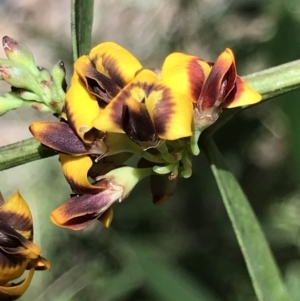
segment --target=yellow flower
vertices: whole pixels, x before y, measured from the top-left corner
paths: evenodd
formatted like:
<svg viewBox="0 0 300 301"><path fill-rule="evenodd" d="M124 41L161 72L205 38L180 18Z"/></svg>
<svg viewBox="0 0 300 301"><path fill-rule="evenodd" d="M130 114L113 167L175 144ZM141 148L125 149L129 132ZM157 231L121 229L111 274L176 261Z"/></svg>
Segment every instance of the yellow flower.
<svg viewBox="0 0 300 301"><path fill-rule="evenodd" d="M89 171L93 164L92 159L88 156L75 157L67 155L60 155L63 172L73 191L76 195L61 206L52 212L51 217L52 222L56 225L74 230L80 230L91 224L94 220L99 219L107 228L110 224L113 216L112 206L114 203L123 201L139 181L145 177L151 175L153 172L151 168L140 169L126 166L114 169L100 176L96 177L95 183L91 184L87 176Z"/></svg>
<svg viewBox="0 0 300 301"><path fill-rule="evenodd" d="M232 108L240 106L244 106L254 104L261 100L261 95L249 87L243 79L237 75L234 56L231 50L227 48L217 59L215 63L209 63L195 56L192 56L181 53L173 53L168 56L165 61L161 72L162 76L166 78L167 83L180 92L190 98L194 105L194 123L196 130L202 131L208 126L215 122L219 116L223 108Z"/></svg>
<svg viewBox="0 0 300 301"><path fill-rule="evenodd" d="M0 273L0 300L13 300L17 299L26 291L29 286L35 270L41 270L50 269L51 267L50 263L44 258L40 256L41 252L40 248L35 244L33 242L33 228L31 212L27 204L20 194L19 192L14 193L5 204L1 194L0 195ZM10 282L22 276L26 269L29 271L25 279L17 283Z"/></svg>
<svg viewBox="0 0 300 301"><path fill-rule="evenodd" d="M63 172L75 195L51 214L51 220L57 225L75 230L83 229L97 218L107 227L112 221L112 204L124 199L139 180L146 176L150 176L150 184L154 203L161 203L174 194L177 175L187 178L192 175L192 155L199 154L198 139L201 132L217 120L223 108L228 108L256 103L262 98L254 91L237 75L234 58L230 49L226 49L217 59L215 63L211 63L197 57L179 53L172 53L165 60L160 70L144 69L138 60L128 51L115 43L107 42L99 45L92 49L89 55L80 57L74 64L74 73L66 97L64 111L60 122L36 122L31 125L30 130L41 143L59 152ZM136 154L145 159L146 170L122 165L132 154Z"/></svg>
<svg viewBox="0 0 300 301"><path fill-rule="evenodd" d="M64 112L62 115L62 122L36 122L31 125L30 129L35 138L43 144L60 152L73 155L93 154L103 156L110 149L109 154L121 152L125 147L125 151L134 147L126 138L119 135L108 135L93 127L93 122L98 116L101 111L119 92L123 87L133 79L135 75L142 67L138 60L126 50L120 46L112 42L107 42L99 45L92 49L89 55L80 57L74 64L74 74L71 81L70 87L66 95ZM108 144L115 139L121 140L123 144L114 145Z"/></svg>
<svg viewBox="0 0 300 301"><path fill-rule="evenodd" d="M192 118L193 114L192 103L186 96L174 90L164 82L164 78L160 79L153 71L144 69L127 85L112 100L99 114L99 115L93 122L94 127L102 131L109 132L126 133L131 139L139 144L145 149L158 146L160 139L169 140L176 140L182 138L191 136L192 132Z"/></svg>

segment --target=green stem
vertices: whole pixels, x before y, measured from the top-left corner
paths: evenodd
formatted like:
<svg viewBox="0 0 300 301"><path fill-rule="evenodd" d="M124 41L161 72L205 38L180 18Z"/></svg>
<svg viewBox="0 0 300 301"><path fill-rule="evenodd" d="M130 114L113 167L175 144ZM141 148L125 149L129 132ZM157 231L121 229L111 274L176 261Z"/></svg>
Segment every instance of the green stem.
<svg viewBox="0 0 300 301"><path fill-rule="evenodd" d="M71 28L72 42L73 56L73 60L76 61L79 56L86 54L89 52L91 45L91 35L93 19L94 4L94 0L71 0Z"/></svg>
<svg viewBox="0 0 300 301"><path fill-rule="evenodd" d="M243 77L249 85L263 95L263 100L266 100L278 95L285 93L300 87L300 60L298 60L265 70ZM0 148L0 170L6 169L29 162L51 156L57 154L53 151L47 151L47 155L43 152L40 151L40 144L32 138L27 140L16 143L6 146ZM244 108L237 108L224 111L217 122L208 129L211 134L230 119L238 112ZM79 0L72 0L72 5ZM22 156L20 156L20 148L22 148ZM9 148L9 155L5 152ZM25 144L27 148L23 148Z"/></svg>
<svg viewBox="0 0 300 301"><path fill-rule="evenodd" d="M55 152L47 148L42 146L38 141L32 138L4 146L0 148L0 171L7 169L26 163L45 158L52 156L56 154Z"/></svg>
<svg viewBox="0 0 300 301"><path fill-rule="evenodd" d="M255 90L259 92L263 96L263 100L266 100L282 94L300 87L300 60L296 60L291 62L274 67L258 72L248 75L243 77L250 86Z"/></svg>

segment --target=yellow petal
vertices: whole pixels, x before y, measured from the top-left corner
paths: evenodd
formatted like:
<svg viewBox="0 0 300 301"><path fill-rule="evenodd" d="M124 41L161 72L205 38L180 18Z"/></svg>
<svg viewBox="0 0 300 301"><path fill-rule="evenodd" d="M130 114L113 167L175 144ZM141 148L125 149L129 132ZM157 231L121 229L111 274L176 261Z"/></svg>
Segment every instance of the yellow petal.
<svg viewBox="0 0 300 301"><path fill-rule="evenodd" d="M187 55L182 53L171 53L165 60L162 67L161 74L162 82L166 84L174 90L175 90L186 96L191 98L193 102L197 101L204 83L211 69L210 65L196 56Z"/></svg>
<svg viewBox="0 0 300 301"><path fill-rule="evenodd" d="M32 259L37 258L41 252L40 248L30 240L26 239L22 234L25 233L26 235L28 231L24 230L25 231L17 231L12 227L5 223L5 217L0 219L0 234L1 232L0 241L0 250L7 254L15 255L21 257ZM19 219L17 223L22 225L22 220ZM0 265L3 264L0 259ZM32 235L30 237L32 240ZM32 234L32 230L31 233Z"/></svg>
<svg viewBox="0 0 300 301"><path fill-rule="evenodd" d="M24 272L27 266L29 259L22 258L17 256L13 257L10 255L2 251L0 251L0 285L2 285L8 282L16 279L20 277ZM1 297L0 300L2 300Z"/></svg>
<svg viewBox="0 0 300 301"><path fill-rule="evenodd" d="M34 137L41 143L57 151L64 153L75 155L83 155L89 153L90 145L86 145L77 135L67 123L63 122L35 122L30 125L30 130Z"/></svg>
<svg viewBox="0 0 300 301"><path fill-rule="evenodd" d="M31 269L28 273L25 279L17 284L11 285L0 286L0 300L7 301L15 300L22 296L28 288L30 284L34 273L34 269Z"/></svg>
<svg viewBox="0 0 300 301"><path fill-rule="evenodd" d="M84 84L79 77L75 72L72 78L70 87L66 95L65 108L68 122L82 140L87 143L92 143L98 135L97 131L93 130L92 121L99 115L100 109L98 103L95 97L89 94Z"/></svg>
<svg viewBox="0 0 300 301"><path fill-rule="evenodd" d="M32 259L30 260L27 265L26 269L28 270L34 268L36 270L40 270L38 271L45 270L50 270L51 268L51 264L48 260L41 256L36 257L38 258Z"/></svg>
<svg viewBox="0 0 300 301"><path fill-rule="evenodd" d="M236 89L234 94L233 97L229 98L229 101L226 101L225 106L225 107L230 108L232 108L242 106L251 105L260 102L262 98L262 96L257 92L248 86L247 83L238 76L236 80Z"/></svg>
<svg viewBox="0 0 300 301"><path fill-rule="evenodd" d="M76 157L64 154L60 154L60 160L62 167L63 172L74 193L80 193L78 194L87 193L97 193L100 189L100 187L91 184L88 179L87 175L89 170L93 164L92 159L88 156L82 156Z"/></svg>
<svg viewBox="0 0 300 301"><path fill-rule="evenodd" d="M158 80L157 75L153 71L149 70L142 70L131 83L128 84L100 113L98 117L93 121L93 126L101 131L107 132L120 133L124 133L123 124L123 112L124 106L128 101L133 102L140 102L144 101L148 94L151 90L154 83Z"/></svg>
<svg viewBox="0 0 300 301"><path fill-rule="evenodd" d="M107 209L98 219L107 229L110 226L113 219L113 210L111 207Z"/></svg>
<svg viewBox="0 0 300 301"><path fill-rule="evenodd" d="M32 240L33 238L33 230L32 217L29 206L19 192L20 191L16 191L6 202L0 209L0 219L8 225L18 232L27 239Z"/></svg>
<svg viewBox="0 0 300 301"><path fill-rule="evenodd" d="M192 132L193 104L190 98L162 84L156 84L146 99L146 106L149 113L154 124L157 135L163 139L170 140L174 140L186 137L191 136Z"/></svg>
<svg viewBox="0 0 300 301"><path fill-rule="evenodd" d="M74 67L75 70L81 79L85 84L87 89L90 93L103 100L104 102L109 103L111 99L117 95L122 88L110 78L105 75L97 70L95 65L88 56L82 56L75 62Z"/></svg>
<svg viewBox="0 0 300 301"><path fill-rule="evenodd" d="M113 42L106 42L98 45L92 49L89 55L90 59L96 67L97 71L103 74L114 81L118 85L122 88L127 84L134 78L136 74L142 67L139 61L128 51L119 45Z"/></svg>

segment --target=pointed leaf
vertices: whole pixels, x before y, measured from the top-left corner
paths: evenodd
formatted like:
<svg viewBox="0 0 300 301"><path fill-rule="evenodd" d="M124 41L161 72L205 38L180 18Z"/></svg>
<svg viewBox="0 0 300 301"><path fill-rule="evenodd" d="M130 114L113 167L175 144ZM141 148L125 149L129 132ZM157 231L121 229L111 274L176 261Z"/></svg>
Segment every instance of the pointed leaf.
<svg viewBox="0 0 300 301"><path fill-rule="evenodd" d="M83 1L79 0L72 0L71 5L71 25L72 37L73 59L74 61L80 56L89 52L91 44L91 35L93 19L94 0L87 0Z"/></svg>
<svg viewBox="0 0 300 301"><path fill-rule="evenodd" d="M254 213L246 197L237 181L226 165L220 153L212 140L206 139L203 144L207 156L210 163L213 174L215 178L226 209L230 219L247 266L255 292L259 301L291 301L285 289L277 266L275 262L265 237Z"/></svg>

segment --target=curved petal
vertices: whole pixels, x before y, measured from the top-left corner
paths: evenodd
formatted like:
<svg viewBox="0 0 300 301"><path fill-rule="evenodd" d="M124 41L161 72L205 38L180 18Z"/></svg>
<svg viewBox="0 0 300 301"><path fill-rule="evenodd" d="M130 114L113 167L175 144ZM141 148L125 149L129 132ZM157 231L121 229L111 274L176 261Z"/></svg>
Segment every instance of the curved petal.
<svg viewBox="0 0 300 301"><path fill-rule="evenodd" d="M201 90L205 81L209 74L211 67L208 63L195 56L188 55L181 53L176 53L171 54L167 56L163 64L161 72L161 76L162 82L166 84L173 89L188 97L192 99L193 102L197 102L200 95Z"/></svg>
<svg viewBox="0 0 300 301"><path fill-rule="evenodd" d="M7 301L15 300L19 298L20 296L24 294L24 293L28 288L30 284L34 273L34 269L31 269L24 280L16 284L3 286L0 286L0 300Z"/></svg>
<svg viewBox="0 0 300 301"><path fill-rule="evenodd" d="M237 75L236 81L236 85L234 91L231 92L229 98L228 96L228 100L225 101L224 107L231 108L242 106L251 105L259 102L262 98L262 96L257 92L247 85L247 83L242 79L238 76Z"/></svg>
<svg viewBox="0 0 300 301"><path fill-rule="evenodd" d="M19 192L20 191L16 191L4 204L4 205L0 207L0 221L6 224L18 232L27 239L32 240L33 238L33 228L32 217L30 209L28 205Z"/></svg>
<svg viewBox="0 0 300 301"><path fill-rule="evenodd" d="M87 175L90 168L92 167L93 163L92 159L88 156L82 156L76 157L68 155L60 154L60 161L62 166L62 170L66 179L70 185L74 193L82 194L85 193L96 193L101 191L101 187L91 184L88 179Z"/></svg>
<svg viewBox="0 0 300 301"><path fill-rule="evenodd" d="M107 209L98 219L106 228L108 228L112 222L113 218L113 210L111 207Z"/></svg>
<svg viewBox="0 0 300 301"><path fill-rule="evenodd" d="M234 88L237 76L236 71L234 58L233 54L231 50L227 48L217 59L211 70L211 71L204 85L197 103L198 108L203 111L208 110L214 107L218 107L223 104L225 99Z"/></svg>
<svg viewBox="0 0 300 301"><path fill-rule="evenodd" d="M72 78L70 87L66 95L65 106L66 113L68 122L82 140L86 143L93 143L99 134L94 128L93 130L92 121L99 115L100 109L98 103L95 97L89 94L85 87L84 83L80 80L79 76L75 72Z"/></svg>
<svg viewBox="0 0 300 301"><path fill-rule="evenodd" d="M123 123L124 111L124 106L129 102L132 106L131 107L135 106L133 110L138 110L138 103L143 102L148 95L152 88L154 83L158 80L157 75L153 71L147 70L142 70L131 83L128 84L100 113L98 117L93 121L93 126L101 131L107 132L120 133L124 133Z"/></svg>
<svg viewBox="0 0 300 301"><path fill-rule="evenodd" d="M152 120L157 134L161 139L172 140L180 139L181 138L191 136L192 132L193 104L190 98L178 92L173 90L165 85L158 83L152 86L152 89L145 101L146 106Z"/></svg>
<svg viewBox="0 0 300 301"><path fill-rule="evenodd" d="M91 61L96 67L97 71L109 78L113 80L118 86L122 88L131 81L132 81L136 74L142 67L139 61L128 51L119 45L113 42L106 42L100 44L93 48L90 52L89 57Z"/></svg>
<svg viewBox="0 0 300 301"><path fill-rule="evenodd" d="M34 137L41 143L57 151L68 154L77 155L81 155L89 153L91 147L83 143L83 142L67 123L63 122L33 122L29 128Z"/></svg>
<svg viewBox="0 0 300 301"><path fill-rule="evenodd" d="M4 252L12 255L16 255L20 256L24 258L32 259L36 258L40 255L41 251L39 247L35 244L32 241L28 240L19 233L14 229L2 221L0 219L0 249Z"/></svg>
<svg viewBox="0 0 300 301"><path fill-rule="evenodd" d="M135 79L122 90L100 114L94 121L93 124L97 129L107 132L121 133L126 132L133 140L142 142L149 141L152 147L157 145L158 141L156 135L163 139L174 140L191 135L191 130L193 111L192 101L186 96L176 91L172 91L172 89L159 81L156 74L153 71L144 69L137 75ZM143 102L146 105L147 111L144 109ZM148 112L153 124L153 126L148 116ZM147 144L145 148L149 147Z"/></svg>
<svg viewBox="0 0 300 301"><path fill-rule="evenodd" d="M24 258L16 256L0 251L0 283L6 283L15 279L19 278L24 272L26 268L29 259ZM0 300L2 300L1 297Z"/></svg>
<svg viewBox="0 0 300 301"><path fill-rule="evenodd" d="M138 144L145 150L153 147L157 147L160 141L157 136L156 131L145 104L139 102L133 98L130 98L125 101L123 108L122 127L128 137L134 141Z"/></svg>
<svg viewBox="0 0 300 301"><path fill-rule="evenodd" d="M97 97L98 97L107 103L109 103L111 99L117 95L121 89L119 85L114 82L114 81L97 70L94 62L90 60L88 56L82 56L75 62L74 67L75 70L83 82L85 82L86 87L90 93Z"/></svg>
<svg viewBox="0 0 300 301"><path fill-rule="evenodd" d="M98 219L103 213L107 211L110 206L121 198L123 191L122 189L116 189L112 187L107 187L107 189L97 194L87 194L71 198L70 200L52 212L50 218L53 223L61 227L68 228L74 230L80 230L86 227L91 224L94 220Z"/></svg>
<svg viewBox="0 0 300 301"><path fill-rule="evenodd" d="M28 262L26 269L28 269L26 270L34 268L36 270L40 270L38 271L45 270L50 270L51 268L51 264L48 260L41 256L36 257L38 258L32 259Z"/></svg>

